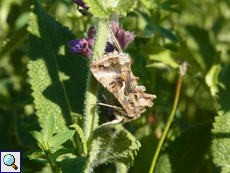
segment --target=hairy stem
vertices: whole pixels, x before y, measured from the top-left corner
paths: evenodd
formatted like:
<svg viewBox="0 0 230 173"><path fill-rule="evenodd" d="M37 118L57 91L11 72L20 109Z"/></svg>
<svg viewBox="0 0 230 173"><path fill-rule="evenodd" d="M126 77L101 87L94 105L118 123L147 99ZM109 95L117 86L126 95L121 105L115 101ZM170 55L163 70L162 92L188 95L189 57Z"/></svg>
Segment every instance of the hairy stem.
<svg viewBox="0 0 230 173"><path fill-rule="evenodd" d="M99 119L98 115L96 111L96 105L91 105L97 102L97 97L98 83L90 71L89 71L88 75L86 97L86 105L84 117L84 130L85 138L88 145L91 138L93 130L98 127L98 119ZM94 47L93 51L92 58L93 61L97 59L98 57L103 55L106 43L108 28L109 30L109 22L110 22L109 18L105 18L107 19L101 19L98 24L96 38L95 37Z"/></svg>
<svg viewBox="0 0 230 173"><path fill-rule="evenodd" d="M57 171L54 163L49 153L47 156L46 154L46 159L48 162L51 168L52 172L52 173L56 173Z"/></svg>
<svg viewBox="0 0 230 173"><path fill-rule="evenodd" d="M175 113L177 106L179 98L181 88L182 78L185 73L187 68L186 69L187 65L187 62L183 63L180 67L180 75L177 83L176 94L174 100L174 102L172 110L167 122L165 129L161 137L156 149L152 162L149 172L150 173L151 173L155 170L154 169L156 162L157 159L161 148L162 148L163 143L169 129Z"/></svg>
<svg viewBox="0 0 230 173"><path fill-rule="evenodd" d="M127 173L128 172L128 168L126 167L127 166L122 163L117 162L116 165L116 173Z"/></svg>

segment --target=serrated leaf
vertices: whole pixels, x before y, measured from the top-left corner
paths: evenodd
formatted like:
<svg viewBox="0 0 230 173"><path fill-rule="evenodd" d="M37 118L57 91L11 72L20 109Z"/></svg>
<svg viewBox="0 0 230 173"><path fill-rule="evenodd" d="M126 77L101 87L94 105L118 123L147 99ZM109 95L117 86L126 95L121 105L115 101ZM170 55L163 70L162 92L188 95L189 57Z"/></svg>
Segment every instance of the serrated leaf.
<svg viewBox="0 0 230 173"><path fill-rule="evenodd" d="M69 127L74 127L78 133L78 134L81 139L81 143L82 141L83 149L86 156L87 154L87 146L85 138L83 131L80 127L81 126L76 125L78 124L74 124Z"/></svg>
<svg viewBox="0 0 230 173"><path fill-rule="evenodd" d="M120 125L106 125L98 129L94 132L93 141L93 147L90 153L90 161L88 167L87 167L89 170L92 169L98 165L105 163L114 163L119 162L123 163L127 166L129 167L133 162L134 161L134 157L141 144L140 143L140 142L136 140L134 136L126 130Z"/></svg>
<svg viewBox="0 0 230 173"><path fill-rule="evenodd" d="M96 17L102 18L107 17L110 15L110 12L108 8L105 4L106 4L106 0L84 0L84 1L89 8L89 10L88 11ZM109 2L107 3L109 3L113 0L109 0Z"/></svg>
<svg viewBox="0 0 230 173"><path fill-rule="evenodd" d="M29 39L28 50L27 54L30 59L28 65L29 72L28 73L31 79L30 83L32 86L34 101L37 116L39 117L40 126L43 127L47 117L51 112L55 117L55 131L56 133L68 130L67 126L73 124L71 115L75 113L82 114L86 82L87 68L85 59L79 56L72 55L68 46L67 47L68 42L75 39L75 37L68 28L59 23L42 8L39 2L35 0L34 12L31 13L30 18L28 31L30 32Z"/></svg>
<svg viewBox="0 0 230 173"><path fill-rule="evenodd" d="M184 173L186 169L186 173L192 173L196 172L199 167L202 163L202 161L211 144L211 127L212 127L211 123L207 123L203 124L195 125L186 130L178 137L173 141L169 143L158 159L154 172L155 173Z"/></svg>
<svg viewBox="0 0 230 173"><path fill-rule="evenodd" d="M69 130L64 132L63 132L56 135L49 140L49 146L51 147L55 147L60 145L64 143L65 142L74 135L75 131L76 130Z"/></svg>
<svg viewBox="0 0 230 173"><path fill-rule="evenodd" d="M178 42L177 37L176 39L176 35L175 37L174 34L170 31L158 25L155 25L155 29L160 33L166 38L174 42Z"/></svg>
<svg viewBox="0 0 230 173"><path fill-rule="evenodd" d="M213 125L214 129L212 130L213 138L213 142L212 140L213 145L212 146L214 162L217 165L222 167L222 168L230 166L230 146L229 148L230 140L230 125L229 127L230 121L230 112L223 114L220 112L219 111L219 116L215 118L215 122Z"/></svg>
<svg viewBox="0 0 230 173"><path fill-rule="evenodd" d="M229 173L230 171L230 167L222 167L221 173Z"/></svg>
<svg viewBox="0 0 230 173"><path fill-rule="evenodd" d="M114 12L116 12L118 14L123 14L125 17L127 13L132 10L135 5L135 0L84 0L84 1L89 8L89 10L87 10L95 16L95 17L104 18L108 17Z"/></svg>
<svg viewBox="0 0 230 173"><path fill-rule="evenodd" d="M113 9L113 11L114 11L118 14L123 14L121 15L126 16L128 12L132 11L135 6L135 0L120 0L116 7L111 9Z"/></svg>
<svg viewBox="0 0 230 173"><path fill-rule="evenodd" d="M40 132L36 131L30 131L30 134L35 138L38 143L42 144L44 140L44 138L42 134Z"/></svg>
<svg viewBox="0 0 230 173"><path fill-rule="evenodd" d="M58 167L61 169L62 173L85 173L85 171L84 171L88 161L89 160L85 157L77 157L79 158L71 159L63 159L62 161L58 162L57 163Z"/></svg>
<svg viewBox="0 0 230 173"><path fill-rule="evenodd" d="M218 95L219 97L217 101L218 101L220 105L220 109L217 114L220 116L215 117L215 122L213 125L214 129L212 130L213 138L213 143L212 147L213 153L214 163L222 168L222 172L229 172L230 162L230 150L229 146L230 142L230 125L229 127L230 121L230 110L229 106L230 102L229 100L230 94L230 84L229 80L230 72L230 63L227 67L222 70L219 76L219 85L218 87L219 91Z"/></svg>
<svg viewBox="0 0 230 173"><path fill-rule="evenodd" d="M52 137L54 129L55 122L53 114L50 114L46 120L45 123L43 130L42 130L44 138L45 141L49 141Z"/></svg>

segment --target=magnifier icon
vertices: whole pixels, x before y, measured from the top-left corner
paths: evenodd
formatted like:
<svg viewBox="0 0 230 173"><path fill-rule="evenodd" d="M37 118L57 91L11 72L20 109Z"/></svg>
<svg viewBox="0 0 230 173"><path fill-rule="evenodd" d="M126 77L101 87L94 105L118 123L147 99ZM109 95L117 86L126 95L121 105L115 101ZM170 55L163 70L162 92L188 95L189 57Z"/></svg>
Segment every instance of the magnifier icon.
<svg viewBox="0 0 230 173"><path fill-rule="evenodd" d="M8 154L4 156L3 160L4 164L8 166L12 166L16 171L18 168L14 163L15 163L15 159L13 155L9 154Z"/></svg>

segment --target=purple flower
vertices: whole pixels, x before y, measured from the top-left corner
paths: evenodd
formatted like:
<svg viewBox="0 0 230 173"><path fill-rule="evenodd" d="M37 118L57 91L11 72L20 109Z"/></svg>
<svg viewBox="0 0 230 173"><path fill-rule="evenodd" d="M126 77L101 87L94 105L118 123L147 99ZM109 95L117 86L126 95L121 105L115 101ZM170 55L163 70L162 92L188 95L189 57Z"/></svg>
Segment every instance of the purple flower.
<svg viewBox="0 0 230 173"><path fill-rule="evenodd" d="M94 42L95 29L92 25L92 27L90 27L88 32L87 35L88 38L86 39L84 38L80 40L79 39L71 41L68 45L72 48L70 48L72 53L72 54L76 54L85 56L89 58L91 57L93 44ZM117 22L112 22L112 24L111 28L122 50L123 49L137 36L132 34L135 32L123 31L125 30L121 27L120 29ZM105 52L112 52L116 49L115 48L112 42L114 41L108 41L106 44Z"/></svg>
<svg viewBox="0 0 230 173"><path fill-rule="evenodd" d="M121 27L120 29L117 22L112 22L112 24L111 28L122 50L123 49L137 36L132 34L135 32L133 32L126 31Z"/></svg>
<svg viewBox="0 0 230 173"><path fill-rule="evenodd" d="M72 54L76 54L85 56L89 58L91 57L93 44L94 43L94 39L93 37L95 34L95 29L92 25L92 27L90 27L87 35L88 35L87 41L85 38L84 38L80 40L78 39L72 41L67 44L71 47L71 49L70 47Z"/></svg>
<svg viewBox="0 0 230 173"><path fill-rule="evenodd" d="M88 8L85 3L81 0L72 0L72 2L73 2L79 6L87 10L88 10L89 6Z"/></svg>

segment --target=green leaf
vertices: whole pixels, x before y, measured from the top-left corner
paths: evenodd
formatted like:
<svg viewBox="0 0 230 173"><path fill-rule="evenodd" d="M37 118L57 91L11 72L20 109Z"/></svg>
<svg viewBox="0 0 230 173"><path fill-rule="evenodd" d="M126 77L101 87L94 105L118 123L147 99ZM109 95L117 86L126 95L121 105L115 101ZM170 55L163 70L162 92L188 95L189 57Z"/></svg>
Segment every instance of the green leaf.
<svg viewBox="0 0 230 173"><path fill-rule="evenodd" d="M72 114L83 114L84 92L85 94L86 79L88 67L86 65L86 60L80 56L72 55L68 46L68 42L75 39L75 37L68 28L59 23L43 9L38 1L34 1L35 4L34 9L30 16L29 26L28 30L30 34L27 54L30 59L28 65L29 72L28 73L31 79L30 83L32 87L35 107L37 116L39 117L40 126L43 127L46 119L52 112L55 117L55 129L54 134L68 130L67 126L73 124Z"/></svg>
<svg viewBox="0 0 230 173"><path fill-rule="evenodd" d="M111 8L114 10L112 11L114 11L118 14L123 14L121 15L126 16L128 12L132 11L135 6L135 0L119 0L119 2L116 7Z"/></svg>
<svg viewBox="0 0 230 173"><path fill-rule="evenodd" d="M84 1L89 8L89 10L87 10L95 16L95 17L104 18L108 17L114 12L118 13L116 14L121 14L125 16L126 16L127 13L132 10L135 5L135 0L84 0Z"/></svg>
<svg viewBox="0 0 230 173"><path fill-rule="evenodd" d="M141 50L147 54L150 60L152 60L156 61L161 62L170 66L173 68L178 68L179 66L178 62L177 64L177 59L180 58L180 55L167 49L159 47L145 47Z"/></svg>
<svg viewBox="0 0 230 173"><path fill-rule="evenodd" d="M64 143L65 142L74 135L75 131L76 130L69 130L64 132L63 132L56 135L49 140L49 146L51 147L55 147L60 145Z"/></svg>
<svg viewBox="0 0 230 173"><path fill-rule="evenodd" d="M46 157L44 153L42 152L34 152L28 157L32 160L33 159L45 159Z"/></svg>
<svg viewBox="0 0 230 173"><path fill-rule="evenodd" d="M55 155L61 155L65 154L72 153L73 150L71 149L65 148L61 148L59 149L52 154Z"/></svg>
<svg viewBox="0 0 230 173"><path fill-rule="evenodd" d="M106 4L106 0L84 0L84 1L89 8L89 10L88 11L94 15L96 17L102 18L107 17L111 14L108 8L105 4ZM109 0L109 2L110 4L112 0Z"/></svg>
<svg viewBox="0 0 230 173"><path fill-rule="evenodd" d="M42 144L44 140L44 138L42 134L40 132L36 131L30 131L30 134L35 138L38 143Z"/></svg>
<svg viewBox="0 0 230 173"><path fill-rule="evenodd" d="M45 141L49 141L52 137L54 129L55 122L53 114L50 114L46 120L45 123L43 130L43 134L44 138Z"/></svg>
<svg viewBox="0 0 230 173"><path fill-rule="evenodd" d="M154 33L156 29L155 25L151 24L153 23L148 23L145 27L143 36L144 35L146 37L150 37L154 36Z"/></svg>
<svg viewBox="0 0 230 173"><path fill-rule="evenodd" d="M186 28L190 35L196 41L197 45L201 54L201 58L203 59L198 62L203 63L203 65L209 68L213 63L215 57L217 53L216 48L213 42L212 43L212 38L210 35L208 30L206 29L201 28L196 25L187 25Z"/></svg>
<svg viewBox="0 0 230 173"><path fill-rule="evenodd" d="M78 124L74 124L69 127L74 127L78 133L78 134L81 139L81 143L82 141L83 149L86 156L87 154L87 145L83 131L80 127L81 126L76 125Z"/></svg>
<svg viewBox="0 0 230 173"><path fill-rule="evenodd" d="M166 1L161 4L160 4L159 8L163 10L166 10L171 12L175 12L180 14L182 12L179 10L171 7L171 5L179 4L178 3L178 1L170 0L168 1Z"/></svg>
<svg viewBox="0 0 230 173"><path fill-rule="evenodd" d="M87 167L88 170L95 168L96 166L101 164L110 162L111 163L121 162L128 166L133 163L136 153L140 146L140 142L136 140L134 136L126 130L120 125L106 125L98 129L94 132L92 149L90 153L90 158L89 164Z"/></svg>
<svg viewBox="0 0 230 173"><path fill-rule="evenodd" d="M221 60L221 52L218 52L214 59L214 61L211 67L207 73L206 74L205 79L206 83L209 87L212 94L212 95L216 95L216 94L218 91L218 86L217 88L218 80L218 76L221 70L220 62Z"/></svg>
<svg viewBox="0 0 230 173"><path fill-rule="evenodd" d="M230 119L230 112L223 114L220 112L219 111L219 116L215 118L215 122L213 125L214 129L212 130L213 138L213 142L212 140L213 146L212 144L213 155L214 159L213 159L215 164L222 167L222 168L230 166L230 149L229 145L230 143L230 125L229 127Z"/></svg>
<svg viewBox="0 0 230 173"><path fill-rule="evenodd" d="M167 0L169 1L165 1L159 6L168 7L172 5L178 4L178 1L176 0Z"/></svg>
<svg viewBox="0 0 230 173"><path fill-rule="evenodd" d="M218 94L219 98L218 101L221 107L221 111L222 110L225 112L229 112L230 110L230 98L229 100L230 96L230 64L220 72L219 77L219 83L218 90L219 90Z"/></svg>
<svg viewBox="0 0 230 173"><path fill-rule="evenodd" d="M179 10L174 8L168 7L160 7L160 9L168 11L173 12L180 14L182 12Z"/></svg>
<svg viewBox="0 0 230 173"><path fill-rule="evenodd" d="M195 125L186 130L178 137L173 141L168 143L164 151L163 151L158 159L154 172L157 173L184 173L186 169L186 173L192 173L196 172L199 167L202 163L202 161L211 144L211 127L212 127L211 123L206 123L204 124Z"/></svg>
<svg viewBox="0 0 230 173"><path fill-rule="evenodd" d="M148 23L145 27L144 32L144 36L149 37L153 36L155 31L156 30L166 38L174 42L178 42L177 38L176 38L172 32L158 25L153 25L152 23Z"/></svg>
<svg viewBox="0 0 230 173"><path fill-rule="evenodd" d="M222 70L219 76L219 83L220 83L218 87L219 91L218 96L219 96L218 101L220 105L220 109L217 114L220 116L215 117L215 122L213 125L214 129L212 130L213 138L213 143L212 147L213 153L213 158L214 162L216 165L221 167L223 173L224 172L228 172L230 171L229 166L230 168L230 146L229 148L230 140L230 125L229 127L230 121L230 110L229 106L230 102L229 100L230 96L230 84L229 80L230 72L230 63L227 67Z"/></svg>
<svg viewBox="0 0 230 173"><path fill-rule="evenodd" d="M149 171L149 166L151 163L153 156L154 153L156 149L158 141L159 141L156 137L156 136L152 130L149 126L149 124L138 129L136 133L135 132L135 137L140 141L141 145L140 149L137 153L137 156L135 157L134 166L134 170L137 172L144 173ZM142 166L145 165L147 166Z"/></svg>
<svg viewBox="0 0 230 173"><path fill-rule="evenodd" d="M147 23L148 24L152 24L152 20L147 13L142 11L139 9L135 9L134 12L135 13L142 17Z"/></svg>
<svg viewBox="0 0 230 173"><path fill-rule="evenodd" d="M176 39L176 35L175 37L173 33L172 35L172 32L158 25L155 25L155 29L160 33L166 38L174 42L178 42L177 37Z"/></svg>
<svg viewBox="0 0 230 173"><path fill-rule="evenodd" d="M180 47L179 45L178 49L178 54L180 54L182 58L188 62L188 64L190 64L192 68L188 68L188 72L192 74L194 74L199 73L203 71L202 66L202 64L198 62L196 58L195 59L195 55L194 53L188 45L187 47L187 40L182 38L179 34L178 37ZM205 72L206 74L206 71Z"/></svg>
<svg viewBox="0 0 230 173"><path fill-rule="evenodd" d="M28 152L23 153L23 157L30 158L28 159L33 160L44 163L47 163L46 156L42 151L32 150L30 151L26 151Z"/></svg>
<svg viewBox="0 0 230 173"><path fill-rule="evenodd" d="M27 25L26 25L16 31L10 39L8 37L7 41L3 42L4 46L2 47L0 47L1 48L0 53L0 60L3 56L4 58L4 55L13 51L20 45L24 42L28 35L28 33L26 29L27 27Z"/></svg>
<svg viewBox="0 0 230 173"><path fill-rule="evenodd" d="M57 163L58 167L61 168L62 173L85 173L85 171L84 171L88 161L88 158L84 157L77 157L79 158L71 159L63 159L62 161L58 162Z"/></svg>

